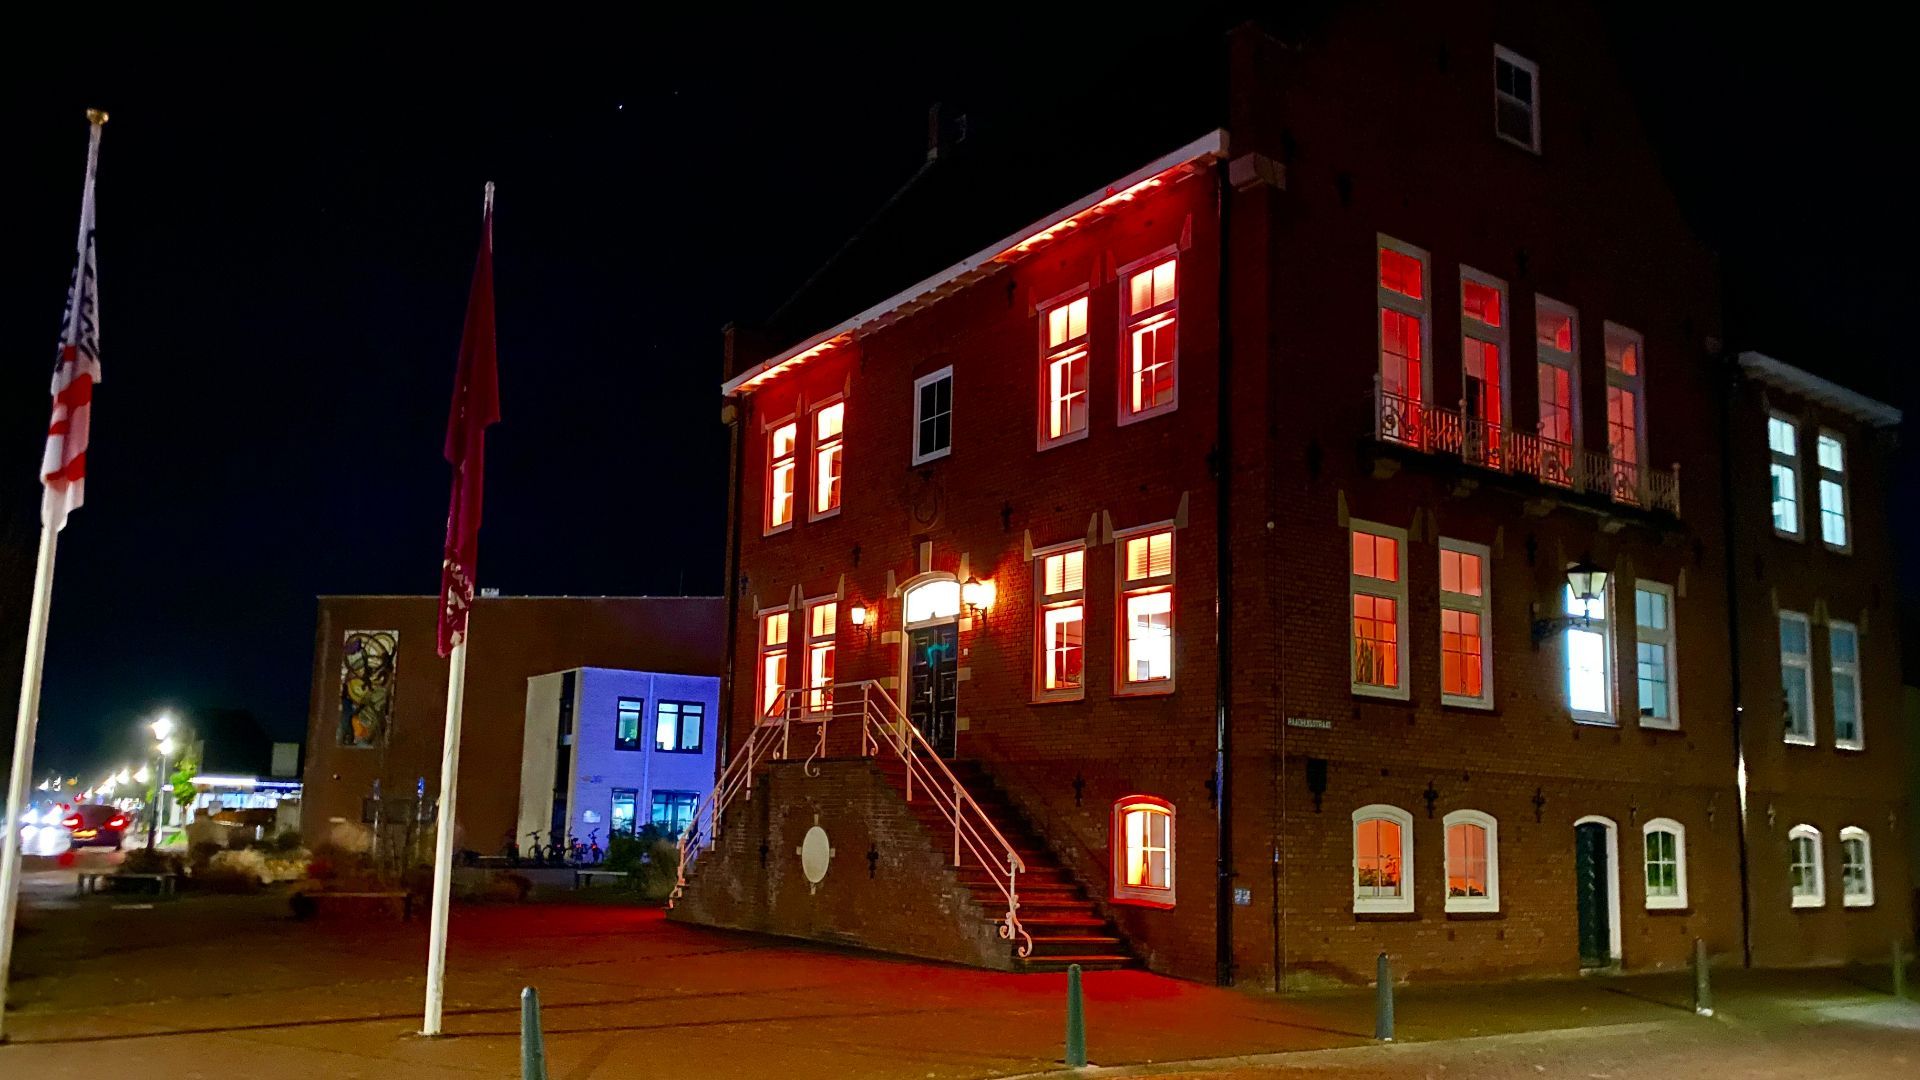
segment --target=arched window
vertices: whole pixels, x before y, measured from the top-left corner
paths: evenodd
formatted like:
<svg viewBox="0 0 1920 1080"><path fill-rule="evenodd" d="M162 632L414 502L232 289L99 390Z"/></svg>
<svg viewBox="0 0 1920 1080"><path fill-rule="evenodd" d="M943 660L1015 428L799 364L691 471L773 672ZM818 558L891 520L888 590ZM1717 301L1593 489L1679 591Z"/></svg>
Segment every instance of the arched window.
<svg viewBox="0 0 1920 1080"><path fill-rule="evenodd" d="M1847 907L1866 907L1875 904L1870 838L1866 831L1857 827L1849 826L1840 831L1843 880L1843 905Z"/></svg>
<svg viewBox="0 0 1920 1080"><path fill-rule="evenodd" d="M1140 795L1124 798L1114 803L1111 848L1113 855L1113 899L1118 902L1169 908L1174 905L1174 809L1171 803L1157 797Z"/></svg>
<svg viewBox="0 0 1920 1080"><path fill-rule="evenodd" d="M904 592L903 619L905 628L950 621L958 617L961 606L960 583L950 575L940 574L908 586Z"/></svg>
<svg viewBox="0 0 1920 1080"><path fill-rule="evenodd" d="M1803 824L1794 827L1789 831L1791 904L1795 908L1824 907L1825 898L1820 831L1812 826Z"/></svg>
<svg viewBox="0 0 1920 1080"><path fill-rule="evenodd" d="M1645 905L1648 910L1681 909L1688 907L1685 832L1684 826L1672 819L1654 818L1643 825Z"/></svg>
<svg viewBox="0 0 1920 1080"><path fill-rule="evenodd" d="M1408 913L1414 910L1412 886L1413 876L1412 816L1395 806L1375 804L1360 808L1353 813L1354 888L1354 912L1359 913Z"/></svg>
<svg viewBox="0 0 1920 1080"><path fill-rule="evenodd" d="M1445 865L1447 889L1445 908L1447 912L1490 912L1499 910L1497 821L1489 815L1473 810L1457 810L1445 815Z"/></svg>

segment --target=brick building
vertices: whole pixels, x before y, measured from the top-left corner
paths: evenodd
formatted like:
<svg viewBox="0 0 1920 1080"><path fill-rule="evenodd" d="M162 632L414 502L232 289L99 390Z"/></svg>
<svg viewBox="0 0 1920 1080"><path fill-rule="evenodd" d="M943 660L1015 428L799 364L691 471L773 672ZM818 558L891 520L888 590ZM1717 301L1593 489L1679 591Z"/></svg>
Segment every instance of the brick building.
<svg viewBox="0 0 1920 1080"><path fill-rule="evenodd" d="M1139 139L1181 131L1096 176L1120 144L1069 142L1079 168L951 172L940 234L885 227L874 291L846 290L768 335L730 334L725 391L734 440L724 816L697 823L679 917L1010 967L1131 961L1178 975L1283 987L1366 979L1380 950L1415 977L1679 966L1698 937L1724 962L1805 963L1874 956L1911 934L1895 611L1882 494L1891 408L1723 340L1717 263L1683 221L1590 19L1558 8L1492 4L1465 11L1379 5L1283 36L1246 26L1228 36L1199 112L1144 110ZM990 213L968 195L989 182L1034 188ZM1774 527L1792 501L1799 532Z"/></svg>

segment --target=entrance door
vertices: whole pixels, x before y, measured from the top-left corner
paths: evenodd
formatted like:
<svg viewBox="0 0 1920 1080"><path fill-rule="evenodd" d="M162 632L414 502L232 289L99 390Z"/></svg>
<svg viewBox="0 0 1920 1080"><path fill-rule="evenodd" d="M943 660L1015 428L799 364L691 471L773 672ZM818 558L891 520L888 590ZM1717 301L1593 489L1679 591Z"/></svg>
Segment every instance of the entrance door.
<svg viewBox="0 0 1920 1080"><path fill-rule="evenodd" d="M1612 872L1609 866L1610 853L1606 826L1595 821L1576 825L1576 883L1578 903L1578 936L1582 967L1604 967L1612 964L1610 894Z"/></svg>
<svg viewBox="0 0 1920 1080"><path fill-rule="evenodd" d="M949 622L910 630L908 637L908 690L906 706L909 717L927 741L941 756L951 758L955 755L957 707L957 624Z"/></svg>

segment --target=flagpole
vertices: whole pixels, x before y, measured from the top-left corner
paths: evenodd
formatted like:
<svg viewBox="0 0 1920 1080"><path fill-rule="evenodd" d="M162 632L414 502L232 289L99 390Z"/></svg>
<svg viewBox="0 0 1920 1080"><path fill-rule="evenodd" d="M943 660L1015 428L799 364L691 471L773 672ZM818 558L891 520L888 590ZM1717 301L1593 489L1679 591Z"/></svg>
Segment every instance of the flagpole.
<svg viewBox="0 0 1920 1080"><path fill-rule="evenodd" d="M449 659L448 692L440 791L436 819L436 848L432 903L428 975L422 1036L439 1036L442 1032L447 934L449 916L457 777L463 715L467 646L466 637L453 644Z"/></svg>
<svg viewBox="0 0 1920 1080"><path fill-rule="evenodd" d="M42 523L32 599L4 820L4 840L0 844L0 1044L8 1040L5 1024L21 871L21 820L28 795L37 728L58 534L66 521L63 511L57 521L49 519L51 501L43 497ZM86 114L90 125L89 143L77 244L78 257L64 345L72 345L80 336L95 181L102 128L108 118L105 110L89 109Z"/></svg>

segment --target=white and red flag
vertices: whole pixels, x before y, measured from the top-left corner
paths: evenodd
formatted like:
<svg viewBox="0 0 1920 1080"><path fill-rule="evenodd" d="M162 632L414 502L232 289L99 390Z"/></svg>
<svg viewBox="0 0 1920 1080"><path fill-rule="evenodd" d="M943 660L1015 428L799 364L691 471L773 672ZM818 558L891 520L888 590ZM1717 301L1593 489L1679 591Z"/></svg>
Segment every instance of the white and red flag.
<svg viewBox="0 0 1920 1080"><path fill-rule="evenodd" d="M482 511L486 428L499 420L491 241L492 183L487 184L483 215L483 234L472 281L444 450L445 459L454 467L444 553L437 649L443 658L465 639L470 608L474 597L478 538Z"/></svg>
<svg viewBox="0 0 1920 1080"><path fill-rule="evenodd" d="M70 512L83 504L93 388L100 382L98 300L94 234L95 182L101 123L92 124L78 240L78 256L63 320L58 362L52 380L52 412L41 472L44 486L42 524L55 531L63 530Z"/></svg>

